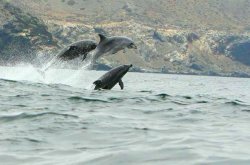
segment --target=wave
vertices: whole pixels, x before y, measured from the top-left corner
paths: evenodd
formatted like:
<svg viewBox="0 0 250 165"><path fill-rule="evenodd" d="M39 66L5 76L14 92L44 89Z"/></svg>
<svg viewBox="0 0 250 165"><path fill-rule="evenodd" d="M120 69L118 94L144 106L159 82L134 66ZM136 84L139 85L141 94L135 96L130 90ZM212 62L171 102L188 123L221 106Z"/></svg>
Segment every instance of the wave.
<svg viewBox="0 0 250 165"><path fill-rule="evenodd" d="M6 79L0 78L0 81L5 82L15 83L18 82L18 81Z"/></svg>
<svg viewBox="0 0 250 165"><path fill-rule="evenodd" d="M171 96L165 93L162 93L160 94L155 95L155 96L160 98L161 99L165 99Z"/></svg>
<svg viewBox="0 0 250 165"><path fill-rule="evenodd" d="M225 104L235 106L250 106L250 105L249 105L242 101L238 100L233 100L231 101L225 102Z"/></svg>
<svg viewBox="0 0 250 165"><path fill-rule="evenodd" d="M190 96L181 96L184 98L189 100L193 98Z"/></svg>
<svg viewBox="0 0 250 165"><path fill-rule="evenodd" d="M99 99L93 98L88 98L77 96L71 96L73 97L69 97L68 99L73 101L77 101L92 102L98 102L105 103L109 103L109 101Z"/></svg>
<svg viewBox="0 0 250 165"><path fill-rule="evenodd" d="M198 101L195 103L204 104L209 103L209 101L200 100L202 101Z"/></svg>
<svg viewBox="0 0 250 165"><path fill-rule="evenodd" d="M2 116L0 116L0 122L9 122L19 120L25 119L29 119L45 116L47 115L52 116L50 115L57 116L61 116L65 117L78 118L78 116L67 114L63 114L51 112L43 112L45 113L31 114L25 113L21 113L16 115Z"/></svg>
<svg viewBox="0 0 250 165"><path fill-rule="evenodd" d="M246 109L245 109L243 110L242 111L242 112L246 112L250 113L250 110Z"/></svg>

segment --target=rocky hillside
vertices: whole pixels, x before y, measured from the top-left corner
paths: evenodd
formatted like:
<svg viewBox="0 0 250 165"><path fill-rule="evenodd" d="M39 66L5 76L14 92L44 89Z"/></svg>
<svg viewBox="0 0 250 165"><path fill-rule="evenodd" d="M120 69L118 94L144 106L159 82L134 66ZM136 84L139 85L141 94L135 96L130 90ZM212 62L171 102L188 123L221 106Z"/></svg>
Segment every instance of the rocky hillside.
<svg viewBox="0 0 250 165"><path fill-rule="evenodd" d="M0 14L1 25L0 34L1 38L0 42L2 63L6 63L6 57L11 56L11 59L20 59L20 56L10 51L22 47L24 51L24 56L31 56L23 59L35 58L33 53L29 53L31 51L43 50L44 52L53 50L52 56L64 46L75 41L88 38L98 40L97 33L103 33L109 35L125 35L133 38L138 45L138 51L129 51L124 55L122 52L116 55L108 56L99 60L103 63L113 66L125 63L133 63L139 70L168 73L200 74L207 75L237 76L246 77L250 77L250 17L250 1L242 0L211 0L207 1L193 0L129 0L125 1L119 0L55 0L51 1L45 0L38 0L34 1L30 0L11 0L6 6L6 1L1 1ZM10 21L8 17L12 18Z"/></svg>
<svg viewBox="0 0 250 165"><path fill-rule="evenodd" d="M52 34L48 30L47 26L42 21L35 17L30 14L24 12L20 9L8 3L0 5L0 25L1 23L0 32L0 62L2 65L7 64L12 64L20 61L25 62L30 62L36 58L34 54L37 50L42 49L46 47L52 47L57 45L53 40Z"/></svg>

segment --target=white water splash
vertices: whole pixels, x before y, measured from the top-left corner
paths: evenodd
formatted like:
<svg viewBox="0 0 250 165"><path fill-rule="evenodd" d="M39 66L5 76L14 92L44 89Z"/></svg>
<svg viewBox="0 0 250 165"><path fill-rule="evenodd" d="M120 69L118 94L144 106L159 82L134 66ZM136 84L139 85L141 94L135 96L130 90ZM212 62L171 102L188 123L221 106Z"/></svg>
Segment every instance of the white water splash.
<svg viewBox="0 0 250 165"><path fill-rule="evenodd" d="M92 88L91 86L94 81L100 77L92 75L99 75L103 74L103 72L97 71L93 71L81 69L77 70L69 69L48 69L46 72L46 76L44 77L38 72L38 68L33 67L31 64L26 64L28 65L14 66L12 67L0 66L0 79L4 79L18 81L27 81L39 83L50 84L62 84L80 88L90 89Z"/></svg>
<svg viewBox="0 0 250 165"><path fill-rule="evenodd" d="M94 77L93 75L103 74L102 72L94 71L89 70L92 69L96 59L95 60L96 51L94 50L89 53L84 61L82 61L78 58L74 60L65 62L60 60L56 55L50 59L50 54L38 53L37 56L37 62L43 64L40 68L36 67L31 64L25 64L17 65L9 67L5 66L0 66L0 79L3 79L19 81L27 81L48 84L60 84L69 85L75 87L90 89L94 88L92 83L100 77ZM63 68L70 68L70 66L80 69L60 69ZM98 72L98 74L94 73L92 72ZM75 64L78 66L73 66Z"/></svg>

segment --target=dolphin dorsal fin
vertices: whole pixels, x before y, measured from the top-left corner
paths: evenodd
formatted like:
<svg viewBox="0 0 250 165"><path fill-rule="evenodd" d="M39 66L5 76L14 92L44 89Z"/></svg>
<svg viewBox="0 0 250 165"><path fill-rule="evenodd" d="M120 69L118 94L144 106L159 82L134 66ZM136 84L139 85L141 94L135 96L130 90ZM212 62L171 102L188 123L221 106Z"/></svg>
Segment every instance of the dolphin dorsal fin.
<svg viewBox="0 0 250 165"><path fill-rule="evenodd" d="M102 34L98 34L100 38L100 42L99 43L103 42L107 37L106 36Z"/></svg>

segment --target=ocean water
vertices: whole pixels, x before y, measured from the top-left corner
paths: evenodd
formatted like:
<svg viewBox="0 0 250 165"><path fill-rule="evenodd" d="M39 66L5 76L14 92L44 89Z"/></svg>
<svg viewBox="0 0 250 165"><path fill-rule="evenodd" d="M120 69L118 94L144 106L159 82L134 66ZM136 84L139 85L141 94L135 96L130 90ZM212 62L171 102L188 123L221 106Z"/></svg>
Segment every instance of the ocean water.
<svg viewBox="0 0 250 165"><path fill-rule="evenodd" d="M123 165L192 164L250 164L250 79L213 77L134 73L129 72L123 79L125 88L122 92L118 86L109 91L93 91L92 82L106 72L98 71L60 70L48 70L45 79L31 66L23 67L0 67L0 165L53 165L57 164L64 165L106 165Z"/></svg>

